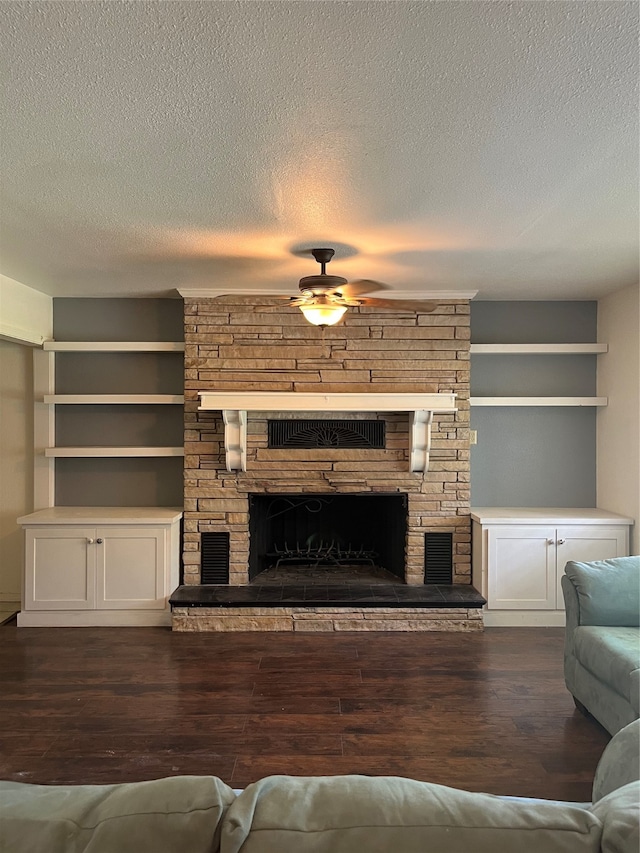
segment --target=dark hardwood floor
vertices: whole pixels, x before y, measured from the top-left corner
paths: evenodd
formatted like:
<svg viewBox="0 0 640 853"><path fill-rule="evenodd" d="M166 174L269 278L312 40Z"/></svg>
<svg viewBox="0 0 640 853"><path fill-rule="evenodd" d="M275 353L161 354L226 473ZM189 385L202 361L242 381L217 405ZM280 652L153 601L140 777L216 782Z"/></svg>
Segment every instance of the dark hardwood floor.
<svg viewBox="0 0 640 853"><path fill-rule="evenodd" d="M477 791L589 801L594 768L610 736L595 722L576 711L562 680L563 629L487 629L484 634L189 634L154 628L106 629L21 629L6 624L0 628L0 779L38 783L108 783L182 774L213 774L237 788L268 774L328 775L349 773L399 775Z"/></svg>

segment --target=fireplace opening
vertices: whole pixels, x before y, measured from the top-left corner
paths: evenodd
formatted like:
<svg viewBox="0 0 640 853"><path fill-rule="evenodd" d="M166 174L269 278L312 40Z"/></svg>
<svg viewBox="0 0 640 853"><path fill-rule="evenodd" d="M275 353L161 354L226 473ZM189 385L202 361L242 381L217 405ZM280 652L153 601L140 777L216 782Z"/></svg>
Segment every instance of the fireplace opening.
<svg viewBox="0 0 640 853"><path fill-rule="evenodd" d="M405 579L405 550L408 500L405 494L343 494L249 495L249 581L261 583L345 583L354 582L403 583Z"/></svg>

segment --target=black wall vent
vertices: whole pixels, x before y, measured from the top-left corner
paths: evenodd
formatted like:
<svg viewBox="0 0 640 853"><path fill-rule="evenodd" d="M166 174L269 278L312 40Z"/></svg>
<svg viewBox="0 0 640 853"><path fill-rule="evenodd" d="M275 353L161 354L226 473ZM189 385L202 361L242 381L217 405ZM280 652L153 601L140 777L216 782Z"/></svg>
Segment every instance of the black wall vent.
<svg viewBox="0 0 640 853"><path fill-rule="evenodd" d="M425 534L425 584L453 584L453 534L449 532L431 532Z"/></svg>
<svg viewBox="0 0 640 853"><path fill-rule="evenodd" d="M229 559L230 537L229 532L207 532L201 534L201 584L229 584Z"/></svg>
<svg viewBox="0 0 640 853"><path fill-rule="evenodd" d="M299 420L268 420L268 447L274 449L313 449L327 447L341 449L385 449L385 422L381 420Z"/></svg>

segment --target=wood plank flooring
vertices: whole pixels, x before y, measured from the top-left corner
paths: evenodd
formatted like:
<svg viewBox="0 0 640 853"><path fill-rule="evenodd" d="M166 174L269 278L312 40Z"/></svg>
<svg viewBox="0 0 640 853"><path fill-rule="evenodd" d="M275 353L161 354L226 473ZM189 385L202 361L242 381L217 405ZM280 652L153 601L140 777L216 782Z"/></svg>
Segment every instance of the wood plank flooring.
<svg viewBox="0 0 640 853"><path fill-rule="evenodd" d="M237 788L268 774L328 775L353 773L404 776L477 791L589 801L594 768L610 736L595 722L576 711L562 679L563 629L486 629L484 634L181 634L160 628L102 629L23 629L8 624L0 627L0 778L35 783L109 783L183 774L213 774Z"/></svg>

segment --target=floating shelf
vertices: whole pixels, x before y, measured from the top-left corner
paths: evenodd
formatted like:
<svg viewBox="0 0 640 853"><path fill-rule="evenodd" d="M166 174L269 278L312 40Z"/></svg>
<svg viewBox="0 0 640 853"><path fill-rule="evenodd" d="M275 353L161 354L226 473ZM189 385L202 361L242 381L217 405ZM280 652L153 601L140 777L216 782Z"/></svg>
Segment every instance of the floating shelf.
<svg viewBox="0 0 640 853"><path fill-rule="evenodd" d="M548 406L565 407L569 406L598 407L606 406L608 402L608 397L526 397L522 396L514 397L470 397L470 403L471 407L539 407Z"/></svg>
<svg viewBox="0 0 640 853"><path fill-rule="evenodd" d="M58 352L184 352L185 346L184 342L131 342L127 341L121 342L90 342L46 341L43 346L43 350Z"/></svg>
<svg viewBox="0 0 640 853"><path fill-rule="evenodd" d="M67 458L96 457L179 457L184 456L184 447L178 447L144 446L135 447L113 446L91 447L66 447L46 447L44 453L46 457Z"/></svg>
<svg viewBox="0 0 640 853"><path fill-rule="evenodd" d="M470 354L596 354L608 352L608 344L600 343L583 343L559 344L470 344Z"/></svg>
<svg viewBox="0 0 640 853"><path fill-rule="evenodd" d="M47 404L132 404L136 405L143 404L184 404L184 395L179 395L109 394L54 394L44 395L43 402Z"/></svg>

